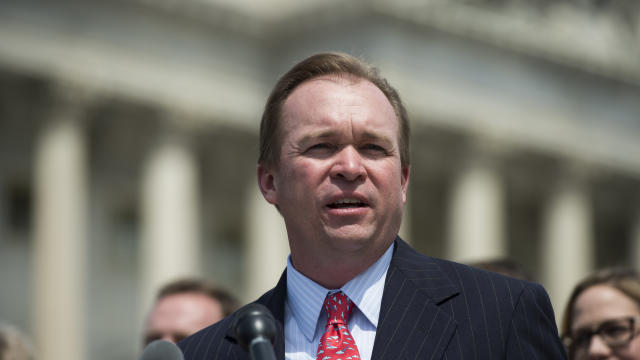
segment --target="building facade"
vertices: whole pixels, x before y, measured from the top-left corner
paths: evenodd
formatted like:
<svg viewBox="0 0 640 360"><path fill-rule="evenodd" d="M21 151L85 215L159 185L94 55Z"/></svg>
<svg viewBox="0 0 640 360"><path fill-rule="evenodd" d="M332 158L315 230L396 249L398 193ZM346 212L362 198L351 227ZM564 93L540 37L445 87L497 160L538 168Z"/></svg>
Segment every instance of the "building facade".
<svg viewBox="0 0 640 360"><path fill-rule="evenodd" d="M259 120L269 89L286 69L309 54L322 51L346 51L376 64L399 91L409 110L412 129L412 171L402 235L422 253L464 262L508 256L523 264L549 291L558 316L575 281L603 265L640 265L640 4L632 0L588 1L447 0L266 2L215 0L172 1L120 0L106 2L5 0L0 5L0 317L32 333L41 359L132 359L141 348L141 326L155 290L164 282L183 275L205 276L248 302L276 283L288 255L287 237L278 213L261 199L255 180Z"/></svg>

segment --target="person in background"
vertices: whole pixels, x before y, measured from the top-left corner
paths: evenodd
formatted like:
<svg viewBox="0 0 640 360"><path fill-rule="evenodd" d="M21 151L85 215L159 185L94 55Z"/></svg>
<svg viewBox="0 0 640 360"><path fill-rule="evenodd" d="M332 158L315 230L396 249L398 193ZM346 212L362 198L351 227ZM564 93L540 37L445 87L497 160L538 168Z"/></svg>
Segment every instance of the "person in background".
<svg viewBox="0 0 640 360"><path fill-rule="evenodd" d="M30 340L23 334L13 326L5 323L0 323L0 360L33 360L35 357L33 347Z"/></svg>
<svg viewBox="0 0 640 360"><path fill-rule="evenodd" d="M640 360L640 303L640 278L638 273L634 270L626 268L611 268L598 271L590 275L576 285L568 301L562 324L562 338L568 351L570 360L598 359Z"/></svg>
<svg viewBox="0 0 640 360"><path fill-rule="evenodd" d="M181 279L167 284L159 290L154 304L147 318L144 331L144 346L155 340L161 339L176 343L199 330L218 321L236 310L239 306L238 301L230 294L224 290L217 288L202 280L196 279Z"/></svg>

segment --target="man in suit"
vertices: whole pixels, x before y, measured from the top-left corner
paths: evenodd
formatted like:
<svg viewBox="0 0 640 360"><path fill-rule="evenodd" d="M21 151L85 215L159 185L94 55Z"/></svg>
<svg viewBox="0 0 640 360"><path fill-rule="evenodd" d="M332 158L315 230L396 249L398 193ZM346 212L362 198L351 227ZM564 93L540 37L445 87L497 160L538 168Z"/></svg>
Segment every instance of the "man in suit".
<svg viewBox="0 0 640 360"><path fill-rule="evenodd" d="M276 358L282 359L566 359L566 354L558 337L553 312L546 291L538 285L419 254L398 237L410 172L408 118L398 94L371 66L349 55L332 53L311 56L295 66L277 82L267 102L261 123L258 183L265 199L276 207L284 218L291 252L286 269L275 288L256 300L271 310L277 321L278 330L274 343ZM241 349L232 329L233 317L228 317L188 338L179 344L187 359L248 359L248 354Z"/></svg>
<svg viewBox="0 0 640 360"><path fill-rule="evenodd" d="M170 282L162 286L158 292L154 303L145 322L143 343L144 347L153 341L160 339L175 343L203 328L216 322L229 315L239 308L239 303L230 293L201 279L195 278L182 278Z"/></svg>

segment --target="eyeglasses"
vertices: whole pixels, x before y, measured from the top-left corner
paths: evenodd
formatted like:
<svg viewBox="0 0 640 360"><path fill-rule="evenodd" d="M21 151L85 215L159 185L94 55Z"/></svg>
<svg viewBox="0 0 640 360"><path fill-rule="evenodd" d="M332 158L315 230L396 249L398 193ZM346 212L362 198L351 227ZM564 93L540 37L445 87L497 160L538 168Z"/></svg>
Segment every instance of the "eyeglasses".
<svg viewBox="0 0 640 360"><path fill-rule="evenodd" d="M637 335L636 328L638 321L638 317L625 317L623 318L608 320L588 328L579 329L574 333L563 336L563 340L568 349L573 353L588 349L591 342L591 338L597 334L609 347L614 348L626 345Z"/></svg>

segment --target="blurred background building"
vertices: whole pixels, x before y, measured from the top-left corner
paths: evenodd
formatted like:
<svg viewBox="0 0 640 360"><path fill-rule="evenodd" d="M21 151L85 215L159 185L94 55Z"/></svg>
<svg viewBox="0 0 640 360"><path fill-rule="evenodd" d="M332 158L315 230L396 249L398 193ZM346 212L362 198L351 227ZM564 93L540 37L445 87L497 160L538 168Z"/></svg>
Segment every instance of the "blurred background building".
<svg viewBox="0 0 640 360"><path fill-rule="evenodd" d="M40 1L2 0L0 4L0 317L33 334L41 359L134 359L140 351L140 326L157 286L180 275L203 275L248 301L274 285L285 264L287 241L279 215L261 199L256 184L257 133L263 102L276 79L294 63L317 51L345 51L377 64L405 100L412 122L412 176L403 234L420 252L465 262L507 256L523 264L548 289L558 315L574 282L591 270L605 265L640 265L640 2L633 0L307 0L181 0Z"/></svg>

